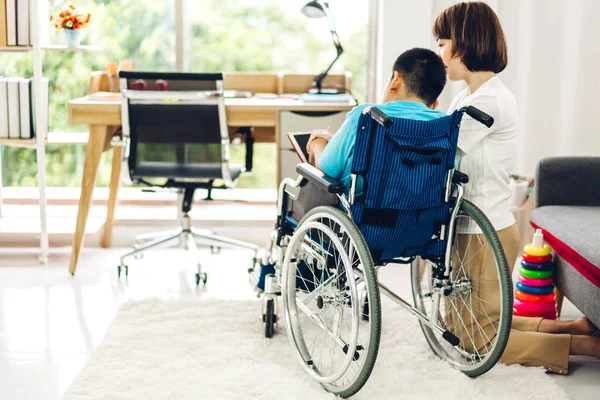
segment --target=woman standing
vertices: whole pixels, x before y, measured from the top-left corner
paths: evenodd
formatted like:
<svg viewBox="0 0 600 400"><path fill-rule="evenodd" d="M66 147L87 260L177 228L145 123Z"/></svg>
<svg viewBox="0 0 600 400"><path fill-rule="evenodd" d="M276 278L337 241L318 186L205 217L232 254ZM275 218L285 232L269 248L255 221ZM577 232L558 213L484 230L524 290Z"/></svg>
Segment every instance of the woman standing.
<svg viewBox="0 0 600 400"><path fill-rule="evenodd" d="M518 122L518 109L514 96L497 75L506 68L508 59L505 37L497 16L489 6L482 2L463 2L448 8L437 17L433 27L433 33L436 38L440 55L446 67L448 79L452 81L465 81L466 87L452 102L449 112L462 107L472 105L494 117L494 124L488 128L465 114L462 121L458 140L457 169L469 175L469 182L465 187L465 198L479 207L492 223L506 252L508 262L512 270L519 252L519 231L510 209L509 171L512 170L516 145ZM538 318L513 317L512 331L501 361L507 364L521 364L531 366L542 366L557 373L568 373L568 354L590 355L600 358L600 338L597 330L585 317L575 321L557 321ZM493 327L489 317L495 315L499 318L499 302L484 302L483 310L486 317L478 321L469 321L460 313L450 310L446 320L446 325L461 322L467 331L477 324L484 334L472 344L481 352L488 345L483 338L493 337ZM494 261L490 250L480 252L471 248L471 269L472 276L487 277L483 272L487 263ZM489 289L473 288L479 291L482 298ZM498 288L497 278L494 274L495 284ZM490 279L477 279L482 282Z"/></svg>

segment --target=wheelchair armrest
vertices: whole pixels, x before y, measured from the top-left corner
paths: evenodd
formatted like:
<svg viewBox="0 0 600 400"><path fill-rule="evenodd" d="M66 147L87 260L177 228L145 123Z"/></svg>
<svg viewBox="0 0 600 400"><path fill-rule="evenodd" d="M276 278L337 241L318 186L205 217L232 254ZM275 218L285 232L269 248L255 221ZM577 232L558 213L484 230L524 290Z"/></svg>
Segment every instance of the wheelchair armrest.
<svg viewBox="0 0 600 400"><path fill-rule="evenodd" d="M310 164L306 163L301 163L303 164L298 164L296 170L300 175L316 185L319 188L329 193L340 194L344 192L344 187L340 181L327 175Z"/></svg>

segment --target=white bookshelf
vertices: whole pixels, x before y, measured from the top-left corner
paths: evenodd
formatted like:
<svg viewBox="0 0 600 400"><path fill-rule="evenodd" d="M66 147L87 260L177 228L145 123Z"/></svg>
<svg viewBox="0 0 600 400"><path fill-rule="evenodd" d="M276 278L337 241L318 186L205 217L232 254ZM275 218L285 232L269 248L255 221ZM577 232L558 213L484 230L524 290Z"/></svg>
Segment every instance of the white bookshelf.
<svg viewBox="0 0 600 400"><path fill-rule="evenodd" d="M44 113L36 113L34 117L38 127L35 139L0 139L0 146L10 146L36 149L36 156L39 190L40 224L40 261L45 264L48 260L49 245L48 240L47 213L46 180L46 160L45 145L87 144L88 132L47 132L47 121L43 121ZM48 35L40 30L48 28L48 0L30 0L30 42L33 46L16 46L0 47L0 52L21 53L33 53L33 86L36 110L42 110L42 97L40 92L42 87L42 51L89 52L103 51L100 46L88 45L83 45L76 48L70 48L65 45L53 45L48 43ZM2 204L1 190L2 183L0 179L0 208Z"/></svg>
<svg viewBox="0 0 600 400"><path fill-rule="evenodd" d="M74 145L87 144L89 133L87 132L49 132L45 141L45 145ZM37 142L37 138L31 139L18 139L2 138L0 141L0 145L4 145L16 147L29 148L35 148Z"/></svg>
<svg viewBox="0 0 600 400"><path fill-rule="evenodd" d="M33 50L33 46L0 46L0 52L30 52Z"/></svg>
<svg viewBox="0 0 600 400"><path fill-rule="evenodd" d="M45 149L47 134L47 123L43 120L45 112L36 112L34 116L37 128L35 139L0 139L0 145L14 146L35 148L37 167L39 191L40 223L40 254L39 259L43 264L47 264L48 260L49 247L47 221L46 176L46 156ZM48 0L30 0L29 14L30 40L31 46L18 46L0 47L1 52L33 53L33 97L35 101L34 110L42 110L43 105L42 98L42 57L41 53L42 47L42 27L47 27L48 13Z"/></svg>

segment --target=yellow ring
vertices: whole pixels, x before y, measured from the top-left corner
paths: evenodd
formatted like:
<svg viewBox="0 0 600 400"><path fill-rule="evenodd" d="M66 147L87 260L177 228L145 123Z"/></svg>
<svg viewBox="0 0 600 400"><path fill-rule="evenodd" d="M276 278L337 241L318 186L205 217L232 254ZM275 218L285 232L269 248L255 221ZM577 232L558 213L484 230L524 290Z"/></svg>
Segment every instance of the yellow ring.
<svg viewBox="0 0 600 400"><path fill-rule="evenodd" d="M551 254L552 250L549 246L545 244L543 248L533 248L531 244L527 244L524 248L524 252L532 256L537 256L542 257Z"/></svg>

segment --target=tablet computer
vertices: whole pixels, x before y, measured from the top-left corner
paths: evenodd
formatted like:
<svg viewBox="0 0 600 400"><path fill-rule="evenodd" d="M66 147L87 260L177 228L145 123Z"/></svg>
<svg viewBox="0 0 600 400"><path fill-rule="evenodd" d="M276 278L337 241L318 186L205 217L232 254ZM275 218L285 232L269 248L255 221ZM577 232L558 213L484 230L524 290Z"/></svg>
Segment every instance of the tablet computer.
<svg viewBox="0 0 600 400"><path fill-rule="evenodd" d="M310 137L312 132L301 131L303 132L292 132L288 133L288 137L296 153L302 162L307 163L309 158L309 154L306 148Z"/></svg>

